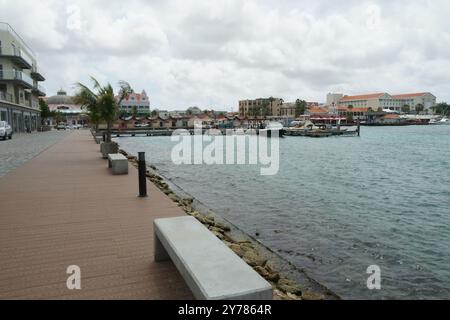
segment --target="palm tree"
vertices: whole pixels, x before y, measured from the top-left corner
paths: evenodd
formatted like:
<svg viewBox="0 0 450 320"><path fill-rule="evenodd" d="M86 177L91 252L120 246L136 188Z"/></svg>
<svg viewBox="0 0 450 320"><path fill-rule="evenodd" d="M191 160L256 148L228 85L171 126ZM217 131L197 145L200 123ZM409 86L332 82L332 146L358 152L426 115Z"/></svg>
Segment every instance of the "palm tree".
<svg viewBox="0 0 450 320"><path fill-rule="evenodd" d="M406 104L404 105L403 105L401 109L403 113L409 113L410 111L410 106Z"/></svg>
<svg viewBox="0 0 450 320"><path fill-rule="evenodd" d="M133 119L136 119L137 117L137 108L138 107L134 106L132 108L132 115Z"/></svg>
<svg viewBox="0 0 450 320"><path fill-rule="evenodd" d="M421 104L417 104L415 108L416 114L419 114L424 111L424 106Z"/></svg>
<svg viewBox="0 0 450 320"><path fill-rule="evenodd" d="M78 91L75 96L75 102L88 109L91 115L91 120L93 115L96 119L105 121L107 125L106 136L106 142L111 142L111 128L118 114L119 106L123 100L129 96L133 91L128 83L124 81L119 81L119 87L120 87L118 100L116 100L112 86L109 83L103 87L95 78L91 77L94 85L93 88L96 92L94 92L85 85L77 82Z"/></svg>

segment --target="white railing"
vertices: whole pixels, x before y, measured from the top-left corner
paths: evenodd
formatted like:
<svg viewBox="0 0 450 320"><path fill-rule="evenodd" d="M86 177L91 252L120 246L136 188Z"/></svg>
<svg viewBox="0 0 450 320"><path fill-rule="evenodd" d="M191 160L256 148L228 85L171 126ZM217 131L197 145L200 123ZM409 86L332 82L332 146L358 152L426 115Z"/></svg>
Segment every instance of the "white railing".
<svg viewBox="0 0 450 320"><path fill-rule="evenodd" d="M41 75L43 74L41 68L36 66L36 64L33 64L32 71L34 73L41 74Z"/></svg>
<svg viewBox="0 0 450 320"><path fill-rule="evenodd" d="M23 59L31 66L33 65L33 59L24 51L18 48L1 46L0 49L0 55L13 56L17 57L21 57Z"/></svg>
<svg viewBox="0 0 450 320"><path fill-rule="evenodd" d="M34 86L34 82L30 76L20 71L14 70L3 70L1 71L0 72L0 80L21 80L28 84L32 86Z"/></svg>
<svg viewBox="0 0 450 320"><path fill-rule="evenodd" d="M46 94L46 90L43 86L39 85L35 86L35 89L39 90L38 91L43 93Z"/></svg>

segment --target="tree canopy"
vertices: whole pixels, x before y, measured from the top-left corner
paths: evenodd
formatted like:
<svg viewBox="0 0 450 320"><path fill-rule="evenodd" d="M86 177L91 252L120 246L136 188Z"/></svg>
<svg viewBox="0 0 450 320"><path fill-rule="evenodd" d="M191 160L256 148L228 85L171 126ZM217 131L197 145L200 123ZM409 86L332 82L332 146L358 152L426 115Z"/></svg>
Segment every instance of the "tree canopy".
<svg viewBox="0 0 450 320"><path fill-rule="evenodd" d="M438 104L434 107L433 108L435 113L441 115L446 116L450 116L450 105L444 102Z"/></svg>
<svg viewBox="0 0 450 320"><path fill-rule="evenodd" d="M301 115L305 114L307 107L307 103L305 100L297 99L295 103L295 116L296 118L300 116Z"/></svg>
<svg viewBox="0 0 450 320"><path fill-rule="evenodd" d="M77 83L78 90L74 98L75 103L79 104L83 107L87 108L92 121L98 128L98 123L101 121L105 121L107 125L107 142L111 142L111 128L119 113L119 106L123 100L129 96L133 91L128 83L120 80L119 85L120 88L117 100L113 88L109 83L103 86L93 77L91 77L93 84L93 91L87 86L81 83Z"/></svg>

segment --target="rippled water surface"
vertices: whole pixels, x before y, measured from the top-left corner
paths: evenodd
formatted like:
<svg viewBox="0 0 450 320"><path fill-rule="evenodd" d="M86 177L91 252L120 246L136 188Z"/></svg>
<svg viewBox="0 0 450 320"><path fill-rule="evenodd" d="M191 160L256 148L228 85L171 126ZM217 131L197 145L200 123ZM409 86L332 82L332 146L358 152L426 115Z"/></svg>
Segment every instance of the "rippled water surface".
<svg viewBox="0 0 450 320"><path fill-rule="evenodd" d="M148 160L157 167L163 175L224 217L250 234L259 233L259 240L305 271L311 276L345 298L369 299L392 298L401 299L450 298L450 126L412 126L402 127L362 128L362 138L329 138L317 139L297 137L288 137L280 140L281 165L278 175L262 177L257 166L238 166L174 165L169 158L174 144L168 137L118 138L121 147L131 152L146 151ZM369 265L379 265L382 271L382 291L369 291L366 286L367 276L366 271Z"/></svg>

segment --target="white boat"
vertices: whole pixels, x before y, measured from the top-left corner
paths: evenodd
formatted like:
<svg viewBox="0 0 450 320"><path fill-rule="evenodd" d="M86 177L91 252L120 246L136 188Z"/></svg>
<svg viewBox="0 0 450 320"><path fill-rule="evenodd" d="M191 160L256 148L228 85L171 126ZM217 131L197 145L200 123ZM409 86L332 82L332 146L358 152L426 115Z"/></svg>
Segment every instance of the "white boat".
<svg viewBox="0 0 450 320"><path fill-rule="evenodd" d="M445 117L439 121L439 124L449 125L450 123L450 119L449 119Z"/></svg>
<svg viewBox="0 0 450 320"><path fill-rule="evenodd" d="M440 120L434 119L432 119L430 120L429 124L434 125L450 125L450 119L449 119L445 117Z"/></svg>

